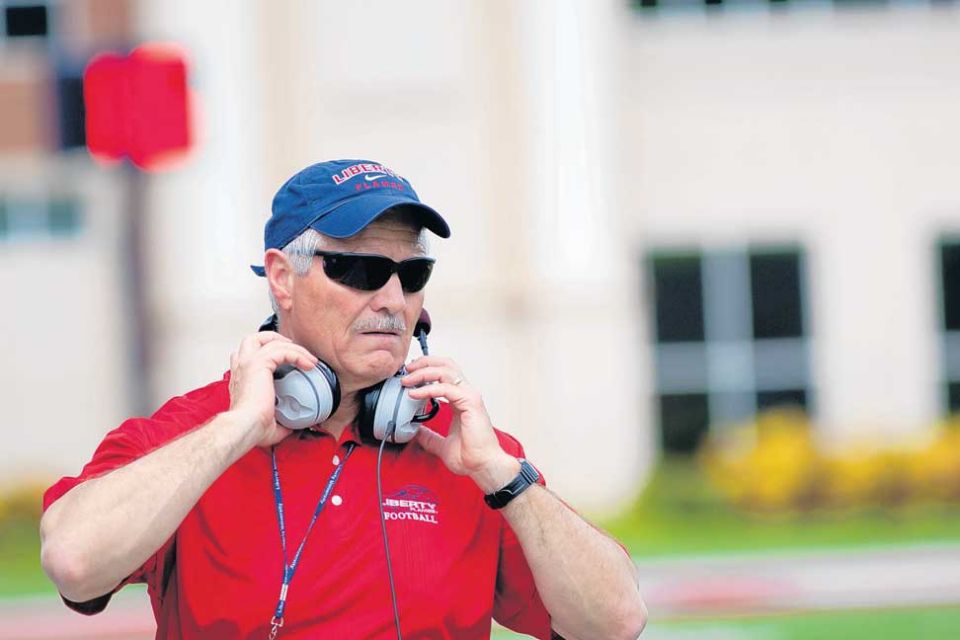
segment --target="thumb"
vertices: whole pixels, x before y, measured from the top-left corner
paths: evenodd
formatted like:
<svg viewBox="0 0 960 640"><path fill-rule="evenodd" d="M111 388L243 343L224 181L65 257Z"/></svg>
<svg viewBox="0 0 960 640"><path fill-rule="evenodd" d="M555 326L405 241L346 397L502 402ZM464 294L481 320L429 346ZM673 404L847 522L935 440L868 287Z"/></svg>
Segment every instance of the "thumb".
<svg viewBox="0 0 960 640"><path fill-rule="evenodd" d="M261 440L259 446L263 448L268 448L278 444L292 434L293 430L282 426L278 423L275 423L274 430Z"/></svg>
<svg viewBox="0 0 960 640"><path fill-rule="evenodd" d="M440 455L447 439L430 429L422 426L417 432L416 439L419 445L428 452L434 455Z"/></svg>

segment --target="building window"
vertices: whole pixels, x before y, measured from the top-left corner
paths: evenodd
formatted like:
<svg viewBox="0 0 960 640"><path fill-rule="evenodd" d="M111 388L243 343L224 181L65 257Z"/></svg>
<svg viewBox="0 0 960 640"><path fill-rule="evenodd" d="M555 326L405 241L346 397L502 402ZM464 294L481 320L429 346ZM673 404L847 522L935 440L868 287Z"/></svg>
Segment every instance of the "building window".
<svg viewBox="0 0 960 640"><path fill-rule="evenodd" d="M960 382L951 382L946 384L947 404L948 413L956 413L960 412Z"/></svg>
<svg viewBox="0 0 960 640"><path fill-rule="evenodd" d="M57 237L66 237L75 235L80 230L80 212L76 201L60 199L49 203L47 215L47 228L50 235Z"/></svg>
<svg viewBox="0 0 960 640"><path fill-rule="evenodd" d="M940 251L941 275L941 287L943 303L943 330L949 332L960 331L960 241L946 241L941 244Z"/></svg>
<svg viewBox="0 0 960 640"><path fill-rule="evenodd" d="M76 200L68 198L50 200L9 197L0 197L0 244L11 242L25 242L44 239L73 237L79 233L82 227L82 217L79 204Z"/></svg>
<svg viewBox="0 0 960 640"><path fill-rule="evenodd" d="M759 391L756 396L757 408L759 412L767 409L786 406L790 406L800 408L806 408L807 404L806 396L807 392L806 389L783 389L785 390L767 391Z"/></svg>
<svg viewBox="0 0 960 640"><path fill-rule="evenodd" d="M663 394L659 396L659 412L661 424L661 443L663 450L678 453L692 453L697 450L705 433L709 419L708 396L704 393L695 393L691 394Z"/></svg>
<svg viewBox="0 0 960 640"><path fill-rule="evenodd" d="M49 25L48 6L44 3L8 2L3 8L6 36L10 38L31 37L47 37L49 32Z"/></svg>
<svg viewBox="0 0 960 640"><path fill-rule="evenodd" d="M960 239L946 239L940 242L939 253L941 304L942 362L945 407L948 413L960 412Z"/></svg>
<svg viewBox="0 0 960 640"><path fill-rule="evenodd" d="M804 7L806 5L829 5L829 0L814 3L809 0L632 0L632 4L642 10L647 11L659 8L678 11L701 8L709 9L723 7L733 10L744 9L755 9L759 7L770 6L776 8L786 6ZM839 8L871 7L878 6L883 7L893 4L903 4L916 3L918 0L832 0L832 4ZM950 3L956 0L930 0L931 3Z"/></svg>
<svg viewBox="0 0 960 640"><path fill-rule="evenodd" d="M668 452L689 453L695 450L711 426L746 420L760 410L791 405L807 411L810 407L810 385L803 285L804 263L803 251L794 247L702 252L651 251L648 257L655 331L655 389L663 449Z"/></svg>
<svg viewBox="0 0 960 640"><path fill-rule="evenodd" d="M654 292L657 301L656 312L656 330L658 342L671 342L700 341L704 340L702 286L701 275L701 261L698 255L683 255L671 256L656 257L653 262Z"/></svg>
<svg viewBox="0 0 960 640"><path fill-rule="evenodd" d="M753 328L753 336L758 339L769 338L795 338L803 336L803 326L800 289L800 262L798 253L760 253L750 254L750 272Z"/></svg>
<svg viewBox="0 0 960 640"><path fill-rule="evenodd" d="M58 76L57 81L59 147L65 150L84 147L86 143L85 134L85 109L83 95L83 83L82 72L61 71Z"/></svg>

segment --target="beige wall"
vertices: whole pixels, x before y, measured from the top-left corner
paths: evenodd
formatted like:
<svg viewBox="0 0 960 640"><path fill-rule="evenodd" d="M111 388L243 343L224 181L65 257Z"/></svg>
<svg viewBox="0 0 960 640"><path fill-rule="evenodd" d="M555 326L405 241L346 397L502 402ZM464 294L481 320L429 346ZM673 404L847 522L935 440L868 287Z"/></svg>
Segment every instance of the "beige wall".
<svg viewBox="0 0 960 640"><path fill-rule="evenodd" d="M209 35L200 27L219 13L212 7L181 13L160 2L141 15L146 29L178 35L196 55L205 126L201 147L184 170L154 180L151 200L155 238L156 310L161 358L155 374L157 400L218 376L234 346L267 312L264 287L244 266L261 258L261 231L275 187L304 164L332 157L369 157L383 161L411 179L423 199L443 212L454 230L453 239L433 243L440 262L427 298L434 319L433 350L455 357L481 389L496 423L519 437L558 490L575 503L601 509L627 500L639 485L646 442L638 419L637 370L632 354L636 349L635 298L629 294L633 275L612 221L602 163L614 164L594 136L608 114L596 105L603 87L581 85L605 61L610 10L578 22L581 3L543 3L520 10L515 3L423 1L407 3L256 3L222 18L221 29ZM580 78L571 86L562 73L557 25L562 17L586 47ZM584 232L594 239L575 259L600 267L589 270L564 260ZM559 120L549 121L556 99L575 97ZM566 148L564 131L578 128L577 147Z"/></svg>
<svg viewBox="0 0 960 640"><path fill-rule="evenodd" d="M6 243L0 248L0 290L4 291L5 306L0 318L0 385L3 408L0 431L4 444L0 460L0 487L26 478L41 479L53 474L76 473L108 429L118 423L129 409L129 389L125 355L128 350L120 258L119 215L123 192L112 176L97 171L82 158L49 159L19 155L16 159L0 158L0 192L10 197L42 201L56 194L78 200L82 210L83 225L78 237L60 239L37 237Z"/></svg>
<svg viewBox="0 0 960 640"><path fill-rule="evenodd" d="M425 200L445 213L455 231L452 240L434 243L439 265L427 298L434 319L433 350L454 356L482 391L496 423L517 435L560 493L582 508L600 510L624 503L641 484L656 446L649 397L651 372L638 266L644 245L722 247L800 239L809 251L814 381L821 418L832 434L919 429L939 412L933 247L936 233L960 227L960 199L956 186L960 101L958 9L898 3L878 11L834 13L827 5L779 13L733 10L638 14L618 0L354 2L178 2L140 2L136 30L141 40L174 40L190 51L199 125L196 150L182 167L151 177L148 188L150 308L155 328L154 404L221 375L231 350L269 312L263 284L245 268L262 254L262 230L274 189L295 170L318 159L347 156L378 158L409 177ZM2 329L24 338L4 343L6 436L19 435L41 410L51 417L5 454L3 471L48 465L58 473L77 471L99 438L125 414L124 305L116 264L121 197L115 175L78 162L63 174L56 164L2 158L3 183L42 190L54 183L77 185L92 211L90 230L69 248L34 245L4 249L0 256L5 290L34 314L6 314ZM50 396L51 380L65 381L63 392Z"/></svg>
<svg viewBox="0 0 960 640"><path fill-rule="evenodd" d="M808 249L814 380L820 419L831 434L883 433L891 435L924 429L941 413L936 329L939 324L934 250L937 233L960 225L960 191L958 187L960 124L954 114L960 112L960 10L947 4L937 9L923 3L891 3L889 9L837 12L828 5L784 12L722 10L636 18L632 25L630 63L623 76L632 113L623 143L631 149L635 233L645 235L651 244L720 247L798 239Z"/></svg>

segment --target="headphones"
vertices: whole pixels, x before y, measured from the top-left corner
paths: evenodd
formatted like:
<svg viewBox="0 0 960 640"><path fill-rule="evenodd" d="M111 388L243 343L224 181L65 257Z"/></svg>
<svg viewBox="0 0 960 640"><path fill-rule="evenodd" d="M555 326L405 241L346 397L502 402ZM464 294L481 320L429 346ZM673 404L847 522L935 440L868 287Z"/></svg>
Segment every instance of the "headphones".
<svg viewBox="0 0 960 640"><path fill-rule="evenodd" d="M357 420L361 438L400 444L413 440L420 424L434 417L439 410L439 404L429 399L430 408L425 410L428 400L413 400L399 381L407 371L402 367L395 375L359 392L359 410ZM336 374L330 366L321 360L314 369L304 371L292 365L286 364L279 366L274 373L275 401L275 420L286 428L298 430L323 422L337 410L341 399L340 385ZM426 337L431 327L429 314L423 309L414 331L424 355L428 355ZM278 318L274 313L261 325L259 330L278 331Z"/></svg>

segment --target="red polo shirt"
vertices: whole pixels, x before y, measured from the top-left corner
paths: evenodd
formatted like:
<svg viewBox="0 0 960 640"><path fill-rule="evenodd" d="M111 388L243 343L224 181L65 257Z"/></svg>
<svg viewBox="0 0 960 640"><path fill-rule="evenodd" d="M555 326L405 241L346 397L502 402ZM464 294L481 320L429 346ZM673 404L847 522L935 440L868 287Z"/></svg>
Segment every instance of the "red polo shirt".
<svg viewBox="0 0 960 640"><path fill-rule="evenodd" d="M382 480L388 535L403 638L489 638L492 617L511 629L545 639L551 638L549 615L542 605L518 541L500 513L486 507L480 489L468 478L451 474L441 461L414 443L384 450ZM293 434L276 447L285 511L288 553L292 559L329 477L351 441L358 443L308 539L288 595L281 640L313 638L395 638L394 621L377 503L375 446L360 443L353 431L346 430L338 443L326 433ZM208 488L169 541L125 582L146 582L158 627L157 638L218 638L267 637L281 584L283 562L273 489L270 450L254 448L230 467ZM150 418L132 418L107 435L79 477L64 477L44 494L44 509L82 481L109 473L229 409L227 375L222 380L169 401ZM67 604L84 613L98 613L106 607L110 594L89 602ZM523 456L522 446L508 434L497 432L502 447L512 455ZM429 427L444 434L453 412L445 405Z"/></svg>

